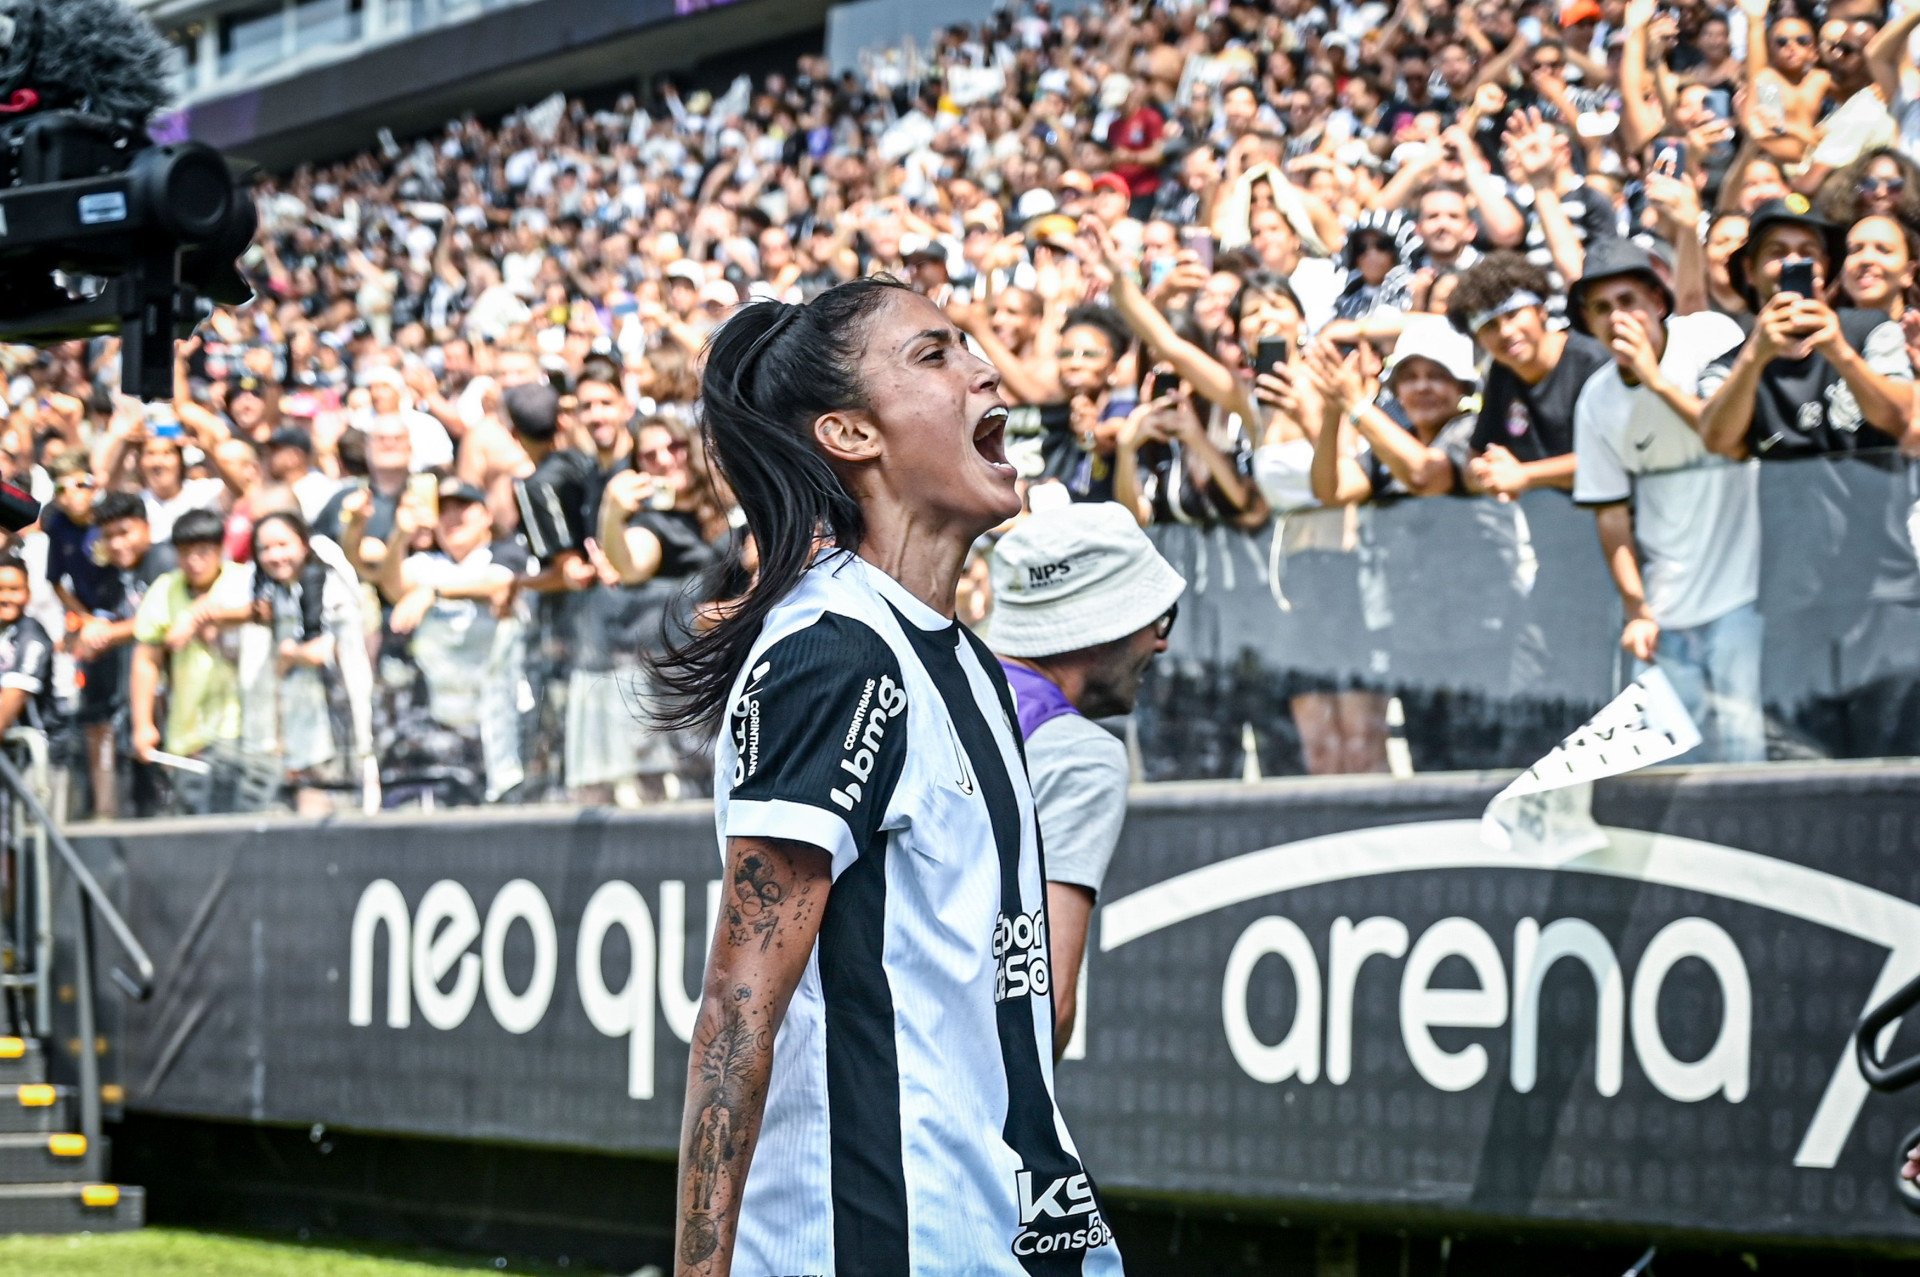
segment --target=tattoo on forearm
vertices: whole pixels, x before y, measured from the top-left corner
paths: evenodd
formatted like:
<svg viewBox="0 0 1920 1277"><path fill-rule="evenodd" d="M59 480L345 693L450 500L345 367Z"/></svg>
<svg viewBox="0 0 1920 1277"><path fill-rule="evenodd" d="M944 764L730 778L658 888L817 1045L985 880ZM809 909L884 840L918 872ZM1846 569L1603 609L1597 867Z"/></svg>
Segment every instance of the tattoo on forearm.
<svg viewBox="0 0 1920 1277"><path fill-rule="evenodd" d="M710 991L697 1023L691 1057L683 1144L678 1260L684 1272L707 1273L709 1265L725 1261L765 1097L778 1014L769 990L758 983L735 982L722 993ZM759 954L785 949L788 938L812 937L806 925L820 905L813 880L796 874L793 863L776 849L749 849L733 867L726 913L724 947Z"/></svg>
<svg viewBox="0 0 1920 1277"><path fill-rule="evenodd" d="M761 1092L755 1080L761 1061L771 1047L771 1034L765 1029L755 1030L749 1023L752 989L740 984L719 1008L719 1023L700 1050L695 1066L697 1094L689 1098L698 1104L686 1153L685 1219L681 1247L682 1261L695 1265L710 1256L717 1247L716 1209L726 1207L743 1177L747 1150L743 1137Z"/></svg>

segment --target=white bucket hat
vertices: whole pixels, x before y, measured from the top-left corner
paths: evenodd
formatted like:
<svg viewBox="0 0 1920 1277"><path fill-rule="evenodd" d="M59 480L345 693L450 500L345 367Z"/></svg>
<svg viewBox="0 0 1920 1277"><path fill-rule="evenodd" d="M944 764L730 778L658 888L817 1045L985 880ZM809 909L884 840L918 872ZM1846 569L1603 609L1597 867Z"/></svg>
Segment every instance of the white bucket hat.
<svg viewBox="0 0 1920 1277"><path fill-rule="evenodd" d="M987 643L998 654L1011 657L1045 657L1096 646L1136 633L1164 615L1184 592L1186 581L1159 553L1125 507L1109 502L1076 504L1031 515L1000 540L994 551L991 575L995 603Z"/></svg>
<svg viewBox="0 0 1920 1277"><path fill-rule="evenodd" d="M1413 358L1422 358L1437 364L1455 379L1471 387L1477 385L1479 379L1475 361L1476 349L1472 339L1460 332L1443 316L1418 314L1409 316L1385 365L1386 375L1390 378L1398 367Z"/></svg>

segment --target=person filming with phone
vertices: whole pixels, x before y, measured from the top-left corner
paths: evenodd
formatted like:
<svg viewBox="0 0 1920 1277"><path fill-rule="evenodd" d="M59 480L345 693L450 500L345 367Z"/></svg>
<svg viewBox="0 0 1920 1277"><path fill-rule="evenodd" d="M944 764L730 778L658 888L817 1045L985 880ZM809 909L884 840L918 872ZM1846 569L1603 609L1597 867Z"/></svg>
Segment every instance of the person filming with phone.
<svg viewBox="0 0 1920 1277"><path fill-rule="evenodd" d="M1731 277L1756 311L1754 331L1741 346L1709 364L1700 381L1705 404L1697 426L1708 451L1733 459L1758 457L1761 467L1761 506L1768 531L1791 529L1791 536L1762 541L1761 610L1767 617L1763 680L1769 700L1799 707L1794 727L1815 738L1830 757L1858 757L1898 740L1887 706L1904 703L1920 683L1920 572L1904 522L1912 502L1894 449L1912 454L1920 442L1913 420L1913 374L1901 325L1879 309L1833 308L1823 299L1844 255L1843 229L1814 215L1803 197L1789 196L1756 209L1746 250L1729 261Z"/></svg>
<svg viewBox="0 0 1920 1277"><path fill-rule="evenodd" d="M1746 343L1708 367L1701 388L1709 398L1698 425L1709 451L1736 459L1753 456L1771 461L1920 443L1912 424L1912 372L1901 327L1882 311L1832 307L1823 300L1841 254L1841 229L1813 215L1803 197L1768 201L1752 217L1746 251L1732 260L1734 282L1755 308L1756 324Z"/></svg>

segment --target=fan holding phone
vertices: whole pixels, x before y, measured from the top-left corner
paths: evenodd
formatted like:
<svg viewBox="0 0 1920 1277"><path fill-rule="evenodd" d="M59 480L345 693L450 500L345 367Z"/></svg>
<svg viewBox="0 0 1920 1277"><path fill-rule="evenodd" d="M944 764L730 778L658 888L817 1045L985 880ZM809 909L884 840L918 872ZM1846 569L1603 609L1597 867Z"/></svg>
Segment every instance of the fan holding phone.
<svg viewBox="0 0 1920 1277"><path fill-rule="evenodd" d="M1898 446L1911 440L1912 373L1901 328L1882 311L1831 307L1824 298L1844 251L1843 230L1812 213L1803 197L1793 196L1764 203L1752 217L1747 248L1729 262L1730 278L1756 311L1754 331L1744 344L1715 361L1701 380L1708 399L1698 426L1709 449L1723 455L1777 460Z"/></svg>

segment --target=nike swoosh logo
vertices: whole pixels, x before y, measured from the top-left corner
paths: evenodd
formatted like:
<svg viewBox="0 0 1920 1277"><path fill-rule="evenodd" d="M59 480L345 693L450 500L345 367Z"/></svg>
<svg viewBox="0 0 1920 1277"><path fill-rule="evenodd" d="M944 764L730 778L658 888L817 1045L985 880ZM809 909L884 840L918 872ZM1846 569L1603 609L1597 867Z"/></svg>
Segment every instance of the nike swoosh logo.
<svg viewBox="0 0 1920 1277"><path fill-rule="evenodd" d="M949 736L960 772L957 786L964 795L972 796L975 790L964 750L951 723L948 723Z"/></svg>

